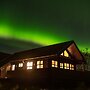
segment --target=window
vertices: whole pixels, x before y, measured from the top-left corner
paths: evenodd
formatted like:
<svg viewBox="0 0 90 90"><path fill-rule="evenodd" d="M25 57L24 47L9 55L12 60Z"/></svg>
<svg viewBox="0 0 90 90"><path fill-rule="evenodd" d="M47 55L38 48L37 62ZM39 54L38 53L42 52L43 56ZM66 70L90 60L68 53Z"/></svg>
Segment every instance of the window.
<svg viewBox="0 0 90 90"><path fill-rule="evenodd" d="M69 55L67 51L65 49L64 54L64 56L69 57Z"/></svg>
<svg viewBox="0 0 90 90"><path fill-rule="evenodd" d="M64 69L69 69L69 63L64 63Z"/></svg>
<svg viewBox="0 0 90 90"><path fill-rule="evenodd" d="M33 67L33 62L27 62L27 69L32 69Z"/></svg>
<svg viewBox="0 0 90 90"><path fill-rule="evenodd" d="M52 67L58 67L58 62L53 60L52 61Z"/></svg>
<svg viewBox="0 0 90 90"><path fill-rule="evenodd" d="M37 61L37 70L39 68L43 68L43 61Z"/></svg>
<svg viewBox="0 0 90 90"><path fill-rule="evenodd" d="M69 57L69 55L67 51L66 50L62 53L61 54L62 56Z"/></svg>
<svg viewBox="0 0 90 90"><path fill-rule="evenodd" d="M16 64L12 65L12 71L16 70L15 69L15 65Z"/></svg>
<svg viewBox="0 0 90 90"><path fill-rule="evenodd" d="M70 70L74 70L74 65L70 64Z"/></svg>
<svg viewBox="0 0 90 90"><path fill-rule="evenodd" d="M10 71L11 66L9 64L6 69L6 71Z"/></svg>
<svg viewBox="0 0 90 90"><path fill-rule="evenodd" d="M19 63L19 67L23 67L23 63Z"/></svg>
<svg viewBox="0 0 90 90"><path fill-rule="evenodd" d="M61 53L62 57L64 54L65 53Z"/></svg>
<svg viewBox="0 0 90 90"><path fill-rule="evenodd" d="M60 68L63 68L63 63L60 63Z"/></svg>

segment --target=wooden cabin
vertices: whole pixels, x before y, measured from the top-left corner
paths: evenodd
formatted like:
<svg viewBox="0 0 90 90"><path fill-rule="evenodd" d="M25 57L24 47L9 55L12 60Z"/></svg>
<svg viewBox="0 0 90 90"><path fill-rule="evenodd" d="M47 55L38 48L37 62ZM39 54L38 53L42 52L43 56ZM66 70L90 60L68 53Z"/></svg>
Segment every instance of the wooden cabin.
<svg viewBox="0 0 90 90"><path fill-rule="evenodd" d="M61 43L48 46L43 47L30 50L22 51L23 52L18 52L12 55L1 62L0 63L1 63L0 67L1 71L1 75L0 77L3 78L24 78L34 80L41 80L39 79L44 80L45 78L45 80L55 74L59 75L60 74L61 76L61 72L71 72L82 71L82 72L84 71L84 67L85 61L83 56L76 45L74 41L67 41L69 42L65 42Z"/></svg>
<svg viewBox="0 0 90 90"><path fill-rule="evenodd" d="M5 62L6 60L10 56L10 54L4 53L3 52L0 52L0 66L3 66L3 62ZM1 69L0 69L0 76L1 76ZM5 61L4 61L5 60Z"/></svg>

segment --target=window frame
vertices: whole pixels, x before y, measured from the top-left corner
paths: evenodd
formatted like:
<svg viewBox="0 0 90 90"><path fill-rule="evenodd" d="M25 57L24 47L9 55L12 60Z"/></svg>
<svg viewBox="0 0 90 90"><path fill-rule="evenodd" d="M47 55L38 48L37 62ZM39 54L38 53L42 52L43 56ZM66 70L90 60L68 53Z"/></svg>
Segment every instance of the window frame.
<svg viewBox="0 0 90 90"><path fill-rule="evenodd" d="M72 64L70 64L70 70L74 70L74 65Z"/></svg>
<svg viewBox="0 0 90 90"><path fill-rule="evenodd" d="M22 62L18 64L18 67L21 68L24 66Z"/></svg>
<svg viewBox="0 0 90 90"><path fill-rule="evenodd" d="M61 56L70 57L69 52L68 54L68 50L65 50L60 54Z"/></svg>
<svg viewBox="0 0 90 90"><path fill-rule="evenodd" d="M60 69L64 69L64 63L60 63Z"/></svg>
<svg viewBox="0 0 90 90"><path fill-rule="evenodd" d="M14 63L11 68L12 71L15 71L16 65Z"/></svg>
<svg viewBox="0 0 90 90"><path fill-rule="evenodd" d="M33 61L29 61L26 63L27 69L28 70L32 70L33 68Z"/></svg>
<svg viewBox="0 0 90 90"><path fill-rule="evenodd" d="M6 71L10 71L12 69L11 66L12 65L8 65L6 68Z"/></svg>
<svg viewBox="0 0 90 90"><path fill-rule="evenodd" d="M42 60L37 60L36 65L37 63L36 67L37 69L41 69L44 68L44 61Z"/></svg>
<svg viewBox="0 0 90 90"><path fill-rule="evenodd" d="M52 67L58 68L58 61L52 60Z"/></svg>
<svg viewBox="0 0 90 90"><path fill-rule="evenodd" d="M69 69L70 71L69 65L71 64L67 63L64 63L64 69Z"/></svg>
<svg viewBox="0 0 90 90"><path fill-rule="evenodd" d="M64 51L64 56L67 57L69 57L69 52L68 54L67 50Z"/></svg>

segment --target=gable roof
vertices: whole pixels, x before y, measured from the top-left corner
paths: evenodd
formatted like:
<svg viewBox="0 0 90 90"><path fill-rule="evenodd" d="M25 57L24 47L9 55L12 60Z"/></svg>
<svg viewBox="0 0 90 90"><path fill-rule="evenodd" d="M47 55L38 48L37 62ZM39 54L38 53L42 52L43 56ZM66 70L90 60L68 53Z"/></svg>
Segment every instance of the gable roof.
<svg viewBox="0 0 90 90"><path fill-rule="evenodd" d="M69 42L65 42L57 44L47 46L34 49L30 50L23 51L15 53L12 57L11 60L15 60L29 58L33 58L43 56L53 55L57 54L57 55L61 53L66 49L72 44L75 42L73 41L67 41ZM80 51L79 53L81 54Z"/></svg>
<svg viewBox="0 0 90 90"><path fill-rule="evenodd" d="M81 56L84 61L84 59L82 55L74 42L75 41L67 41L69 42L65 42L57 44L46 46L34 49L30 50L29 50L18 52L12 55L7 59L6 58L6 62L12 61L15 60L19 60L23 59L32 58L44 56L55 55L59 55L70 46L70 45L75 44L76 48L77 48L78 52Z"/></svg>
<svg viewBox="0 0 90 90"><path fill-rule="evenodd" d="M10 54L5 53L1 52L0 53L0 61L1 61L5 58L9 56Z"/></svg>

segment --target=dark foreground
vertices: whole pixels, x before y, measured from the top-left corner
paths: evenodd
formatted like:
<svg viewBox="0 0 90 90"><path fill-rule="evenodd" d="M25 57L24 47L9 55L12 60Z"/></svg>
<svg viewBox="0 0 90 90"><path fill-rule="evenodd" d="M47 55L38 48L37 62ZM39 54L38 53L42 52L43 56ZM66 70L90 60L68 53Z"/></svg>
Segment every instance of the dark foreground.
<svg viewBox="0 0 90 90"><path fill-rule="evenodd" d="M59 82L61 83L57 83L47 82L45 85L45 82L43 86L43 83L38 82L38 84L34 83L33 84L27 80L26 82L26 80L22 80L8 79L1 79L0 82L0 90L90 90L90 82L86 82L82 81L83 82L77 81L66 81L66 80Z"/></svg>
<svg viewBox="0 0 90 90"><path fill-rule="evenodd" d="M46 72L49 70L45 70L47 71L42 72L44 71L40 72L42 71L36 73L35 71L35 76L33 71L32 74L33 72L32 76L31 73L27 74L24 75L23 73L20 76L20 73L16 79L14 78L16 77L12 78L0 79L0 90L90 90L90 72L82 72L66 71L62 71L52 70L48 72L50 73ZM24 78L20 78L22 75L23 74L24 77L25 76L25 78L23 77ZM18 72L16 73L18 74ZM31 77L33 78L30 78Z"/></svg>

